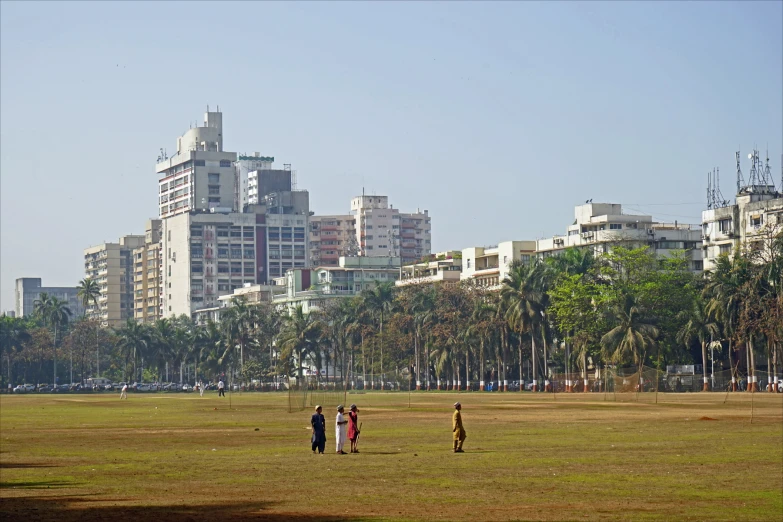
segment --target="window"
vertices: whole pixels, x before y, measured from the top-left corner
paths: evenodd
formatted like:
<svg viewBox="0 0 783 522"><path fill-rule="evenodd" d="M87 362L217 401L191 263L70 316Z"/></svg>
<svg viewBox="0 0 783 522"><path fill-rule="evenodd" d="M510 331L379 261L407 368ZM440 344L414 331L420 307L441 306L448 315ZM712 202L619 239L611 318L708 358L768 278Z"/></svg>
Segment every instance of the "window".
<svg viewBox="0 0 783 522"><path fill-rule="evenodd" d="M622 224L609 224L610 230L618 230L622 229Z"/></svg>
<svg viewBox="0 0 783 522"><path fill-rule="evenodd" d="M231 167L232 165L232 164L231 160L220 160L220 167L224 168L227 167Z"/></svg>
<svg viewBox="0 0 783 522"><path fill-rule="evenodd" d="M229 273L229 269L227 264L219 264L218 267L218 273L221 274L227 274Z"/></svg>
<svg viewBox="0 0 783 522"><path fill-rule="evenodd" d="M720 232L725 234L726 233L730 232L732 227L732 220L730 219L723 219L718 222L718 228Z"/></svg>
<svg viewBox="0 0 783 522"><path fill-rule="evenodd" d="M242 272L242 267L241 263L231 263L231 274L241 274Z"/></svg>
<svg viewBox="0 0 783 522"><path fill-rule="evenodd" d="M466 268L470 269L471 267L471 261L472 260L468 259L466 261Z"/></svg>
<svg viewBox="0 0 783 522"><path fill-rule="evenodd" d="M278 227L269 227L268 230L269 240L272 241L279 241L280 239L280 228Z"/></svg>
<svg viewBox="0 0 783 522"><path fill-rule="evenodd" d="M292 238L292 231L291 227L283 227L281 230L281 240L284 241L288 241L290 242Z"/></svg>
<svg viewBox="0 0 783 522"><path fill-rule="evenodd" d="M210 195L219 195L220 193L220 191L219 186L210 186L208 190L209 190L208 193Z"/></svg>
<svg viewBox="0 0 783 522"><path fill-rule="evenodd" d="M208 201L210 205L214 204L219 205L221 200L220 201L220 197L209 197Z"/></svg>
<svg viewBox="0 0 783 522"><path fill-rule="evenodd" d="M719 254L729 254L731 251L731 245L729 244L725 244L723 245L719 245Z"/></svg>
<svg viewBox="0 0 783 522"><path fill-rule="evenodd" d="M568 233L569 236L579 235L579 231L577 230L570 230Z"/></svg>
<svg viewBox="0 0 783 522"><path fill-rule="evenodd" d="M703 261L693 261L692 269L698 271L704 270L703 269Z"/></svg>
<svg viewBox="0 0 783 522"><path fill-rule="evenodd" d="M230 252L231 254L231 258L237 259L242 257L242 249L240 248L234 248L233 245Z"/></svg>
<svg viewBox="0 0 783 522"><path fill-rule="evenodd" d="M211 184L219 184L220 180L220 174L218 173L209 173L208 176L208 183Z"/></svg>
<svg viewBox="0 0 783 522"><path fill-rule="evenodd" d="M242 234L241 231L241 227L232 227L230 233L230 237L235 238L241 238Z"/></svg>
<svg viewBox="0 0 783 522"><path fill-rule="evenodd" d="M196 159L198 160L194 160L194 165L198 167L200 166L203 167L206 165L205 160L200 160Z"/></svg>
<svg viewBox="0 0 783 522"><path fill-rule="evenodd" d="M750 220L750 224L755 227L759 227L763 225L764 220L763 219L763 215L759 214L760 215L752 215Z"/></svg>
<svg viewBox="0 0 783 522"><path fill-rule="evenodd" d="M366 225L365 229L366 228L368 230L372 229L373 228L372 225Z"/></svg>
<svg viewBox="0 0 783 522"><path fill-rule="evenodd" d="M226 248L218 248L218 258L221 259L227 259L229 255L228 253L228 249Z"/></svg>
<svg viewBox="0 0 783 522"><path fill-rule="evenodd" d="M253 249L249 249L245 248L243 253L243 257L247 259L253 259L255 254L254 250Z"/></svg>

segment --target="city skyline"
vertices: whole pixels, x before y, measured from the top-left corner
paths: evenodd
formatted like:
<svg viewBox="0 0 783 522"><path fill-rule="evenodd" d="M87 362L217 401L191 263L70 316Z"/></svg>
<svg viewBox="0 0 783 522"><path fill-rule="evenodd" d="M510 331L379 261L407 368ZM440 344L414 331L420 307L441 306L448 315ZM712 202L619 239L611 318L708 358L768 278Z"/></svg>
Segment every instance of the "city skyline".
<svg viewBox="0 0 783 522"><path fill-rule="evenodd" d="M400 209L426 208L433 215L432 252L513 239L531 240L560 233L572 218L573 207L587 199L622 204L629 212L650 214L660 221L701 222L707 171L720 166L724 196L734 194L734 152L768 148L777 185L783 144L783 59L780 3L586 4L220 4L231 26L213 28L214 11L195 3L184 15L179 4L47 4L46 11L29 4L2 2L0 176L0 310L12 310L14 280L39 276L52 285L73 286L83 277L83 249L143 230L146 219L157 217L155 155L200 118L207 105L222 107L226 150L273 156L293 165L317 215L343 214L348 200L362 191L385 195ZM170 18L183 17L194 33L214 34L215 40L183 51L175 35L167 34ZM176 77L183 70L198 70L199 81L186 90ZM412 36L403 42L393 38L403 25ZM253 32L260 19L265 19L264 32ZM148 41L138 24L157 36ZM237 39L245 31L256 39Z"/></svg>

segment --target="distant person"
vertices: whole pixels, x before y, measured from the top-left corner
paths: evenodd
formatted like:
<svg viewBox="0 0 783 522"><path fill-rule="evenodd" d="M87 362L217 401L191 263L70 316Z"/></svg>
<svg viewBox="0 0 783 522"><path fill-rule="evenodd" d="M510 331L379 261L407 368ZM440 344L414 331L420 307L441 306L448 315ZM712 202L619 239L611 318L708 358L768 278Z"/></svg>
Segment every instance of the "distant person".
<svg viewBox="0 0 783 522"><path fill-rule="evenodd" d="M224 384L223 380L221 378L218 383L218 396L221 397L225 397Z"/></svg>
<svg viewBox="0 0 783 522"><path fill-rule="evenodd" d="M346 426L348 422L343 416L344 408L342 404L337 407L336 424L335 423L336 446L336 454L346 454L343 450L344 444L346 440Z"/></svg>
<svg viewBox="0 0 783 522"><path fill-rule="evenodd" d="M359 433L360 433L358 425L358 414L359 410L355 404L351 404L349 413L348 438L350 441L350 453L359 453L357 446Z"/></svg>
<svg viewBox="0 0 783 522"><path fill-rule="evenodd" d="M122 386L120 399L127 399L127 392L128 386L126 382L123 386Z"/></svg>
<svg viewBox="0 0 783 522"><path fill-rule="evenodd" d="M203 382L199 381L199 393L202 398L205 390L205 388Z"/></svg>
<svg viewBox="0 0 783 522"><path fill-rule="evenodd" d="M320 455L323 454L325 449L326 440L325 429L325 419L321 412L322 412L322 407L318 404L315 408L315 412L311 418L312 434L311 441L313 454L315 454L317 448Z"/></svg>
<svg viewBox="0 0 783 522"><path fill-rule="evenodd" d="M461 403L457 401L454 405L455 410L453 416L453 452L457 453L459 452L463 452L462 448L466 435L465 429L464 429L461 416Z"/></svg>

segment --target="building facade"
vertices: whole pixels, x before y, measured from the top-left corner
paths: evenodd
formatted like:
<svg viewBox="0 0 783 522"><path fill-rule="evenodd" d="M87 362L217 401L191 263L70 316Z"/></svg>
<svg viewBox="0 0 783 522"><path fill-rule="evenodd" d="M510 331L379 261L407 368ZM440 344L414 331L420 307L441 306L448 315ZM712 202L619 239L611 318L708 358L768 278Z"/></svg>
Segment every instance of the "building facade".
<svg viewBox="0 0 783 522"><path fill-rule="evenodd" d="M204 127L191 128L177 140L177 151L171 158L162 153L155 168L159 178L159 216L164 218L196 210L217 209L221 211L232 211L236 205L236 167L237 153L223 151L223 137L222 112L206 112Z"/></svg>
<svg viewBox="0 0 783 522"><path fill-rule="evenodd" d="M350 257L357 256L359 252L355 229L356 220L353 216L343 215L333 215L331 216L311 216L309 229L310 249L310 264L314 267L334 267L339 266L339 260L341 256Z"/></svg>
<svg viewBox="0 0 783 522"><path fill-rule="evenodd" d="M676 251L685 251L691 271L701 271L703 267L701 243L701 226L688 224L655 222L650 215L624 214L621 204L599 203L587 203L575 207L575 222L568 227L566 235L556 235L550 238L541 239L536 242L536 253L540 259L559 254L567 248L589 248L596 256L610 252L614 246L622 246L628 248L647 246L657 255L667 257Z"/></svg>
<svg viewBox="0 0 783 522"><path fill-rule="evenodd" d="M62 301L66 302L71 312L71 319L82 317L84 310L81 300L77 294L78 290L74 287L42 287L42 278L17 278L15 286L15 304L14 317L23 317L32 315L34 311L35 303L43 292Z"/></svg>
<svg viewBox="0 0 783 522"><path fill-rule="evenodd" d="M388 196L364 195L355 197L351 201L350 213L346 215L313 216L310 238L314 248L309 252L312 265L337 266L337 260L342 256L349 257L355 255L366 257L399 257L402 264L419 261L431 253L431 219L427 210L410 213L403 213L389 205Z"/></svg>
<svg viewBox="0 0 783 522"><path fill-rule="evenodd" d="M163 306L162 317L169 317L182 314L190 315L197 310L218 306L218 298L246 285L266 284L273 278L282 276L288 269L309 267L307 256L308 242L307 233L309 196L306 191L276 193L268 201L269 205L251 205L246 213L186 213L162 220L162 251L161 270Z"/></svg>
<svg viewBox="0 0 783 522"><path fill-rule="evenodd" d="M134 290L134 316L137 321L144 322L153 322L162 317L162 303L160 297L162 282L160 273L161 251L161 232L162 220L152 219L147 221L145 236L145 245L133 250Z"/></svg>
<svg viewBox="0 0 783 522"><path fill-rule="evenodd" d="M462 250L462 261L461 280L471 280L482 287L497 288L507 276L512 263L516 261L528 264L535 255L536 241L505 241L495 246L466 248Z"/></svg>
<svg viewBox="0 0 783 522"><path fill-rule="evenodd" d="M451 251L439 253L433 256L434 259L428 261L401 266L400 271L400 278L395 282L396 286L408 286L412 285L440 283L446 286L454 286L458 285L461 279L462 263L462 252Z"/></svg>
<svg viewBox="0 0 783 522"><path fill-rule="evenodd" d="M704 270L714 270L717 259L721 255L732 256L736 249L745 248L758 251L763 256L773 236L783 231L783 194L775 191L774 187L747 188L737 195L735 204L702 211L702 221Z"/></svg>
<svg viewBox="0 0 783 522"><path fill-rule="evenodd" d="M120 238L118 243L104 243L84 250L85 268L85 277L93 279L98 283L100 290L97 306L90 304L87 309L88 316L98 319L103 326L118 327L134 316L134 286L133 251L143 246L146 240L145 236L139 235L129 235Z"/></svg>

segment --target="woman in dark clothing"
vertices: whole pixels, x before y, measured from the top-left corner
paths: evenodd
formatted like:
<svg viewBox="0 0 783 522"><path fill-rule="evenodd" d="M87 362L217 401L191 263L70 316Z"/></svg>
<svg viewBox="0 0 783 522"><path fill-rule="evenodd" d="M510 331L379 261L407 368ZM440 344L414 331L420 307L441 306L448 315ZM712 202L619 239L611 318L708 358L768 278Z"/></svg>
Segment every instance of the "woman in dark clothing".
<svg viewBox="0 0 783 522"><path fill-rule="evenodd" d="M348 438L351 444L351 453L358 453L357 445L359 433L358 424L358 409L354 403L350 407L349 417Z"/></svg>
<svg viewBox="0 0 783 522"><path fill-rule="evenodd" d="M312 445L312 452L315 454L317 448L319 453L323 455L326 443L325 428L325 418L321 413L322 409L319 404L315 409L316 413L312 415L311 419L312 431L312 435L311 439Z"/></svg>

